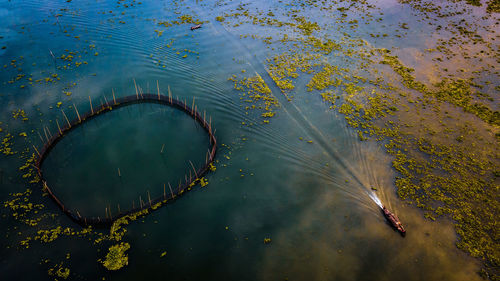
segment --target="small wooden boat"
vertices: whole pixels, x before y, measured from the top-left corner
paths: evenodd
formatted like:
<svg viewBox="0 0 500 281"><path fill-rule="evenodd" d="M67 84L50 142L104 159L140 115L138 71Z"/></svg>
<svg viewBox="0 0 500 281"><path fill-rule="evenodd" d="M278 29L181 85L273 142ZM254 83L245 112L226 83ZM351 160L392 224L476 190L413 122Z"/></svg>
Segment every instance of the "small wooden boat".
<svg viewBox="0 0 500 281"><path fill-rule="evenodd" d="M402 224L397 216L389 211L385 206L383 206L382 211L385 217L393 227L399 231L403 236L407 233L406 232Z"/></svg>
<svg viewBox="0 0 500 281"><path fill-rule="evenodd" d="M192 30L198 29L202 27L202 24L197 24L199 25L192 26L191 29Z"/></svg>

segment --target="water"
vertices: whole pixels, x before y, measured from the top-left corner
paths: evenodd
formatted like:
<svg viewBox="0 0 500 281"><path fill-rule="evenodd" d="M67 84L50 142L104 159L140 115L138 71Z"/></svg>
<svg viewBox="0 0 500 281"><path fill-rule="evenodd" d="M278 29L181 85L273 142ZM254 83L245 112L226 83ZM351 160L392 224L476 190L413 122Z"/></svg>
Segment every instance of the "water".
<svg viewBox="0 0 500 281"><path fill-rule="evenodd" d="M478 280L479 263L455 248L456 236L450 221L425 221L420 210L407 205L396 197L391 159L376 142L361 142L342 116L335 113L319 97L303 90L307 79L298 81L292 102L287 101L267 73L265 61L280 51L269 49L260 41L239 36L259 32L264 37L283 33L272 27L261 29L249 24L237 28L225 26L214 20L215 16L238 7L239 2L201 1L147 2L123 1L116 2L100 1L84 4L62 1L24 1L20 3L1 0L0 10L3 20L0 56L3 68L0 72L1 81L8 81L20 74L26 75L22 80L0 85L1 128L16 134L15 148L42 144L37 132L43 137L43 126L56 130L55 120L64 122L61 109L74 118L73 103L82 111L89 110L89 95L95 104L135 93L133 78L144 92L156 92L157 80L161 92L166 95L168 86L179 99L190 101L195 97L198 108L210 115L219 145L215 171L207 176L209 186L195 189L176 201L129 225L123 240L131 244L128 266L117 272L106 271L96 260L105 256L109 244L97 245L84 239L63 238L48 244L33 242L29 249L17 249L20 234L34 233L30 227L17 225L5 209L0 224L5 231L0 243L0 268L7 280L46 280L48 269L61 262L71 270L71 278L86 280L188 279L193 280ZM161 195L164 182L178 183L190 170L189 159L196 166L203 162L208 144L203 130L182 113L155 105L138 105L117 110L93 120L71 133L58 144L43 166L49 184L62 199L82 213L102 216L107 205L115 211L137 204L138 199ZM232 75L261 75L281 105L269 124L262 124L259 110L246 113L245 104L227 79ZM407 48L426 48L420 37L429 29L410 9L393 1L374 1L386 15L383 23L394 28L401 21L407 21L416 35L410 39L368 39L370 44L398 46L402 52ZM23 191L26 186L16 171L21 161L13 157L0 160L3 201L8 199L8 193ZM399 215L409 233L404 239L388 226L379 210L383 204ZM156 24L185 14L209 21L193 33L186 23L166 28ZM250 5L265 10L292 9L278 2L260 1ZM356 35L384 30L380 25L365 27L360 24L360 30L347 32ZM12 111L23 108L30 119L25 122L12 119ZM311 13L317 12L317 22L330 23L329 13L311 8ZM51 213L59 212L47 197L41 199ZM333 37L340 36L332 23L327 31ZM51 52L56 57L73 55L72 61L53 59ZM78 228L63 216L58 216L59 222ZM18 132L28 132L28 138L17 138ZM27 77L40 81L30 85ZM263 238L271 238L272 242L266 245ZM117 167L124 176L117 177ZM33 196L42 196L35 189ZM167 151L159 153L164 144Z"/></svg>
<svg viewBox="0 0 500 281"><path fill-rule="evenodd" d="M383 208L383 204L382 203L375 193L371 192L370 191L369 196L380 208Z"/></svg>

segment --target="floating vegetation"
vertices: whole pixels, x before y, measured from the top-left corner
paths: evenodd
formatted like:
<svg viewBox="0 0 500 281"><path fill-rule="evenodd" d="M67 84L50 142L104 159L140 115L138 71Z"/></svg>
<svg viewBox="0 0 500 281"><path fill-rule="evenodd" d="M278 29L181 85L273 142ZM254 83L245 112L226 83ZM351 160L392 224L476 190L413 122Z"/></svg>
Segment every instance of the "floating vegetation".
<svg viewBox="0 0 500 281"><path fill-rule="evenodd" d="M125 242L121 242L121 243L109 247L109 250L104 260L102 261L101 262L106 269L111 270L118 270L122 268L123 267L128 265L128 256L125 252L129 249L130 249L130 244Z"/></svg>
<svg viewBox="0 0 500 281"><path fill-rule="evenodd" d="M48 275L50 276L54 276L59 278L66 279L69 277L70 273L70 269L65 267L63 267L63 263L62 262L51 268L48 271Z"/></svg>
<svg viewBox="0 0 500 281"><path fill-rule="evenodd" d="M446 216L454 220L456 231L460 238L457 246L475 257L481 257L490 277L498 275L497 267L500 262L500 256L496 242L495 218L499 208L496 184L498 161L497 150L499 118L500 114L490 103L497 99L481 91L490 81L478 85L481 73L488 73L488 68L469 72L478 76L467 79L450 75L430 82L415 77L419 70L407 66L390 49L374 47L362 38L356 38L342 31L344 22L354 29L360 24L359 19L349 19L348 8L331 6L324 3L315 3L324 10L335 9L342 14L336 21L339 33L343 35L338 41L321 34L322 27L317 23L291 12L281 21L271 20L260 11L253 12L240 6L235 13L224 13L225 23L231 18L237 19L246 18L244 22L258 26L280 27L287 28L282 40L274 41L269 37L263 37L263 42L273 49L279 44L282 50L285 44L290 47L267 60L268 75L287 96L293 92L300 92L295 83L311 76L306 86L307 91L318 94L331 108L344 115L347 123L356 130L360 140L374 139L383 142L387 152L395 157L393 167L399 173L395 179L398 196L425 211L424 216L432 220L440 216ZM498 53L475 32L461 25L463 21L445 28L454 34L460 34L448 42L440 39L431 53L436 58L435 52L441 52L444 58L450 60L457 55L450 47L454 45L468 46L472 39L473 44L483 44L484 50L478 52L478 57L487 50L498 57ZM423 13L446 17L459 16L461 12L442 14L442 8L431 2L423 1L404 1ZM368 34L372 38L388 38L386 33ZM234 89L243 90L239 82L233 75ZM409 24L402 22L399 27L404 30L410 30ZM469 122L455 122L462 119L470 120L470 115L479 118ZM239 37L261 38L252 34ZM365 11L362 4L353 8ZM480 120L485 122L478 126L472 124ZM288 27L293 27L298 33L291 33ZM336 60L332 57L340 56L342 60ZM471 58L464 52L464 58ZM450 71L442 67L444 73ZM436 26L437 31L443 27Z"/></svg>
<svg viewBox="0 0 500 281"><path fill-rule="evenodd" d="M166 36L174 38L154 45L159 48L147 51L154 65L165 68L167 63L181 61L185 65L197 52L186 49L184 44L192 44L190 35L175 34L174 30L188 30L188 25L205 23L190 13L200 8L218 22L209 30L239 38L245 48L263 48L265 56L257 73L244 77L246 70L229 78L238 94L246 114L255 113L265 125L274 116L282 114L279 101L283 96L292 103L323 101L325 106L341 116L361 141L376 141L392 157L392 166L396 172L394 183L399 197L422 210L423 216L428 219L451 218L458 236L456 246L483 262L482 277L498 280L500 260L497 219L500 210L498 194L499 161L498 150L500 115L498 108L499 84L498 22L499 2L494 0L480 1L473 0L459 1L404 0L389 9L405 9L415 14L407 19L381 12L387 10L377 2L335 1L281 1L260 6L250 2L217 1L212 9L204 0L189 7L185 1L173 1L164 11L172 13L165 20L145 19L154 23L146 34L158 42ZM13 125L0 123L3 140L0 149L2 156L18 177L0 170L2 183L19 189L4 200L5 215L19 224L8 230L19 251L27 251L35 243L39 246L52 247L58 240L83 238L78 242L89 241L108 253L99 262L109 270L119 270L129 263L127 252L132 246L123 241L127 234L127 225L165 204L166 200L143 203L147 208L126 214L112 223L109 234L88 227L75 229L73 225L49 210L44 204L50 189L42 183L35 167L38 153L32 144L38 137L32 127L37 121L50 122L48 115L21 104L18 99L25 96L37 107L45 101L38 92L47 93L50 107L63 108L61 98L79 100L81 93L68 78L81 78L93 75L84 72L93 60L104 61L122 46L105 43L107 50L102 50L87 38L91 33L99 43L112 37L127 40L119 30L135 24L144 14L142 10L127 17L132 7L137 7L141 2L120 0L113 5L122 10L104 10L97 13L115 29L109 34L100 34L101 28L92 28L77 35L80 10L71 10L72 0L53 10L55 14L39 22L53 26L50 38L60 33L66 41L58 47L55 40L47 42L52 50L41 47L35 56L16 56L15 37L10 35L2 44L4 88L1 96L5 98L5 118ZM77 274L62 262L55 262L47 272L52 278L65 279ZM198 183L204 188L209 181L199 174L174 197L189 191ZM21 36L34 26L20 23L9 27ZM313 149L318 141L305 136L298 138ZM38 43L36 33L22 40ZM237 155L229 152L220 159L237 159ZM246 119L235 123L250 127L252 122ZM242 177L249 174L244 166L238 173ZM208 163L207 170L216 171L215 163ZM44 128L41 139L52 137ZM166 253L156 250L154 256L166 257ZM264 244L271 244L271 238L265 237ZM322 113L324 108L312 108ZM169 55L158 55L162 50ZM27 110L16 109L21 105ZM213 48L215 44L201 48ZM92 10L83 9L90 15Z"/></svg>
<svg viewBox="0 0 500 281"><path fill-rule="evenodd" d="M276 98L272 94L270 89L262 78L258 73L257 75L249 78L244 78L239 81L235 74L227 80L233 81L235 89L241 92L241 98L244 102L252 104L251 106L245 106L245 110L255 109L257 108L264 111L261 115L262 117L269 118L275 115L274 109L278 108L279 104Z"/></svg>

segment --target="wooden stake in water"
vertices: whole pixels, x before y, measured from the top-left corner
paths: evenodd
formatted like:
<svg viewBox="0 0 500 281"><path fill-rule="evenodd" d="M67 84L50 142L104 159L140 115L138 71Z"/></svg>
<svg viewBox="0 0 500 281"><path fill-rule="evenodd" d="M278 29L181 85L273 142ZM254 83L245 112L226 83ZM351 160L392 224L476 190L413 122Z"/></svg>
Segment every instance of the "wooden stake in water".
<svg viewBox="0 0 500 281"><path fill-rule="evenodd" d="M121 213L120 206L121 205L117 204L119 213Z"/></svg>
<svg viewBox="0 0 500 281"><path fill-rule="evenodd" d="M118 174L120 178L121 176L120 167L119 169L118 167Z"/></svg>
<svg viewBox="0 0 500 281"><path fill-rule="evenodd" d="M56 123L58 128L59 134L62 135L62 132L59 123L58 125L58 121L56 118Z"/></svg>
<svg viewBox="0 0 500 281"><path fill-rule="evenodd" d="M73 105L77 114L79 121L80 123L81 121L81 119L79 113L75 104L73 102Z"/></svg>
<svg viewBox="0 0 500 281"><path fill-rule="evenodd" d="M198 178L196 170L192 162L189 160L189 164L190 163L193 170L195 174L196 178Z"/></svg>
<svg viewBox="0 0 500 281"><path fill-rule="evenodd" d="M171 183L168 183L172 198L174 198L174 196L171 185L169 184Z"/></svg>
<svg viewBox="0 0 500 281"><path fill-rule="evenodd" d="M92 103L90 95L89 97L89 101L91 109L91 113L94 114Z"/></svg>
<svg viewBox="0 0 500 281"><path fill-rule="evenodd" d="M113 97L114 105L116 105L116 100L115 96L114 89L112 89L112 93Z"/></svg>
<svg viewBox="0 0 500 281"><path fill-rule="evenodd" d="M45 141L38 130L37 129L37 134L38 134L43 144Z"/></svg>
<svg viewBox="0 0 500 281"><path fill-rule="evenodd" d="M193 114L194 107L195 97L193 97L193 99L191 109L191 114Z"/></svg>
<svg viewBox="0 0 500 281"><path fill-rule="evenodd" d="M134 82L136 94L136 98L138 99L138 91L136 83L135 78L133 80Z"/></svg>
<svg viewBox="0 0 500 281"><path fill-rule="evenodd" d="M169 100L171 104L172 102L172 93L171 92L169 84L168 86L168 90Z"/></svg>
<svg viewBox="0 0 500 281"><path fill-rule="evenodd" d="M47 131L50 137L52 138L52 135L48 127L46 126Z"/></svg>
<svg viewBox="0 0 500 281"><path fill-rule="evenodd" d="M61 111L64 116L66 121L67 121L69 128L71 128L71 125L66 115L62 109L61 110Z"/></svg>
<svg viewBox="0 0 500 281"><path fill-rule="evenodd" d="M166 198L166 186L164 182L163 192L164 198L165 200Z"/></svg>
<svg viewBox="0 0 500 281"><path fill-rule="evenodd" d="M140 204L141 210L143 206L142 204L142 201L141 196L139 196Z"/></svg>
<svg viewBox="0 0 500 281"><path fill-rule="evenodd" d="M160 100L160 96L159 83L157 79L157 86L158 100Z"/></svg>
<svg viewBox="0 0 500 281"><path fill-rule="evenodd" d="M37 153L40 157L41 156L39 152L35 146L33 145L32 145L34 149Z"/></svg>
<svg viewBox="0 0 500 281"><path fill-rule="evenodd" d="M45 127L43 127L44 133L48 143L49 139L47 135L47 133L45 129Z"/></svg>
<svg viewBox="0 0 500 281"><path fill-rule="evenodd" d="M160 153L162 154L163 153L165 144L162 144L162 147Z"/></svg>
<svg viewBox="0 0 500 281"><path fill-rule="evenodd" d="M107 107L109 107L109 104L105 95L104 97Z"/></svg>
<svg viewBox="0 0 500 281"><path fill-rule="evenodd" d="M149 203L151 208L151 200L149 191L147 191Z"/></svg>

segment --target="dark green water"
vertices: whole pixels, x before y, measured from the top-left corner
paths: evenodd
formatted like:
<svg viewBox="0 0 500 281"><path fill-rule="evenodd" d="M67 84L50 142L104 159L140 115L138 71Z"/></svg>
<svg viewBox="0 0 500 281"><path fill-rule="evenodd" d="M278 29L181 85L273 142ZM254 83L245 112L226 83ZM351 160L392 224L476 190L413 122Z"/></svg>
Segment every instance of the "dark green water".
<svg viewBox="0 0 500 281"><path fill-rule="evenodd" d="M109 272L96 260L105 256L108 245L96 245L86 239L61 238L49 244L32 243L29 249L17 249L21 236L35 231L14 221L7 210L2 210L0 249L1 280L38 280L55 279L47 274L47 258L53 265L63 261L74 280L228 280L478 280L479 262L455 248L456 235L450 222L424 220L421 210L406 205L396 197L391 160L376 143L361 142L344 120L316 96L301 90L295 90L293 102L288 102L267 74L264 61L280 50L267 49L260 40L240 39L240 34L258 32L251 24L236 32L214 20L215 16L237 7L240 2L198 1L130 2L0 1L0 14L2 20L0 46L7 46L0 51L1 71L0 99L2 128L16 134L15 149L40 145L43 125L56 130L55 120L64 122L60 109L74 117L73 104L81 111L89 110L88 96L97 104L112 99L112 90L118 96L135 94L133 78L144 92L156 92L156 80L163 95L169 86L175 96L190 101L195 96L197 106L211 116L219 145L215 171L207 176L209 185L190 192L178 200L130 224L123 241L130 243L129 265L117 272ZM197 166L203 163L208 146L206 134L186 115L173 109L143 104L120 109L95 119L72 132L57 145L42 167L51 188L66 202L82 213L103 216L107 205L116 211L138 203L139 195L145 202L149 192L154 197L162 194L164 182L179 182L190 170L189 159ZM245 113L244 104L227 78L234 74L240 75L243 69L250 75L261 74L281 105L269 124L262 124L259 112ZM381 39L369 43L396 46L402 51L427 48L423 38L428 29L407 7L392 1L379 1L377 5L385 15L382 25L392 26L403 20L412 26L410 39ZM1 157L1 201L9 199L9 192L22 192L27 186L16 169L22 164L15 156ZM377 205L370 197L374 185L382 202L399 215L408 230L408 235L403 239L387 225ZM184 13L210 22L192 33L186 23L163 29L156 21L172 20ZM291 9L279 2L258 1L250 5L264 9ZM315 21L326 23L332 19L312 6L310 16L317 15ZM12 118L12 111L23 108L30 119L25 122ZM46 196L42 200L49 212L60 213ZM53 60L50 51L57 57L73 53L73 61ZM58 219L62 224L79 228L61 214ZM356 32L375 32L378 27L371 25ZM261 36L275 35L278 31L270 27ZM7 82L19 74L27 74L19 81ZM19 132L28 132L28 138L17 137ZM30 76L41 83L28 84ZM45 83L45 77L54 77L54 82ZM32 196L40 197L42 192L35 190ZM264 244L264 238L272 238L271 244ZM159 37L154 29L165 30ZM329 36L338 36L333 28ZM176 50L165 46L171 43Z"/></svg>

